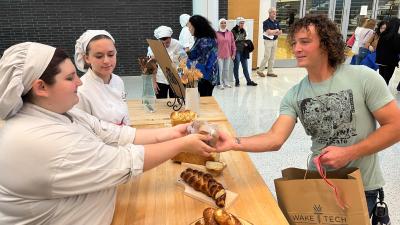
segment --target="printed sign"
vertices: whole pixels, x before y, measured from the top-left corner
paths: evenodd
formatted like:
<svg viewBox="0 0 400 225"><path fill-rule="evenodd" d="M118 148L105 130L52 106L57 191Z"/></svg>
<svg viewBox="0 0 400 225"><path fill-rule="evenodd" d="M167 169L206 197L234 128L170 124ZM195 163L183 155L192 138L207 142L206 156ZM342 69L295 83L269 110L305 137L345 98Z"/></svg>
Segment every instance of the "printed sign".
<svg viewBox="0 0 400 225"><path fill-rule="evenodd" d="M178 74L177 70L174 65L173 67L172 61L169 56L164 46L161 41L157 40L146 39L156 59L158 64L161 68L169 83L171 88L178 97L183 98L185 97L185 88L182 83Z"/></svg>
<svg viewBox="0 0 400 225"><path fill-rule="evenodd" d="M368 9L368 5L362 5L360 11L360 15L362 15L366 16L367 14Z"/></svg>

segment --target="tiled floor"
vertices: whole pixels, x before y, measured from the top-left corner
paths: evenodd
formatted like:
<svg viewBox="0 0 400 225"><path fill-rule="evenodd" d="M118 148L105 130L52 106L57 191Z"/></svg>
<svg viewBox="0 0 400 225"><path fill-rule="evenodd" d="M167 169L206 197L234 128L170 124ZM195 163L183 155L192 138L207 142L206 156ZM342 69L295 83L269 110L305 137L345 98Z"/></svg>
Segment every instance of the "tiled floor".
<svg viewBox="0 0 400 225"><path fill-rule="evenodd" d="M247 87L243 77L240 87L228 88L224 90L215 89L213 95L217 100L228 119L235 129L238 136L245 136L267 131L277 117L281 99L287 90L303 78L307 72L303 69L297 68L291 68L279 69L274 70L279 76L276 78L267 77L263 78L253 75L253 78L259 85L255 87ZM297 124L293 132L280 151L269 153L254 153L250 154L251 158L273 194L275 195L275 191L273 180L281 176L280 171L285 168L290 167L294 167L305 168L308 155L310 154L309 148L311 144L310 138L306 136L301 124ZM386 181L385 190L385 198L391 210L390 213L392 224L400 224L400 212L396 209L400 208L400 198L399 194L400 188L400 177L398 173L400 170L400 165L397 161L400 157L400 145L399 143L380 153L382 167ZM140 77L123 77L128 93L128 98L140 98L141 94L141 82ZM400 70L397 71L389 87L400 105L400 93L395 90L396 86L400 79Z"/></svg>

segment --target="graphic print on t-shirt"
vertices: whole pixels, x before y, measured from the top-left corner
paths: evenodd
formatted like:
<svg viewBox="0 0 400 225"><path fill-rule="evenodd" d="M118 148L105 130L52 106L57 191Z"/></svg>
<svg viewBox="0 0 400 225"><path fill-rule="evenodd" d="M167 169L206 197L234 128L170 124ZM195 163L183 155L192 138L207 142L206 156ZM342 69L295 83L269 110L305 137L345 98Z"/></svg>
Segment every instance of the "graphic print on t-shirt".
<svg viewBox="0 0 400 225"><path fill-rule="evenodd" d="M305 129L307 134L312 136L316 142L327 145L334 144L346 144L352 136L357 136L353 114L355 111L354 109L353 94L350 89L334 93L330 93L312 98L307 98L299 101L299 107L301 112L300 119Z"/></svg>

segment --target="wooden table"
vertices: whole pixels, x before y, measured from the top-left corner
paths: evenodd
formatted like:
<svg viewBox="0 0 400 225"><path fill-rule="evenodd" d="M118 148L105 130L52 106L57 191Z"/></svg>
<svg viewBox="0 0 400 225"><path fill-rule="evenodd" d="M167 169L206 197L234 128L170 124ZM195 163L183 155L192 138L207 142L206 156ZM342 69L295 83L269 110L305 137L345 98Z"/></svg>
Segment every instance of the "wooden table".
<svg viewBox="0 0 400 225"><path fill-rule="evenodd" d="M182 165L167 161L161 165L141 175L132 181L119 186L113 221L113 225L187 225L201 217L203 210L210 206L202 202L184 195L182 189L175 183L183 169ZM216 178L224 184L225 188L239 194L238 198L227 210L232 213L247 220L255 225L284 225L288 223L262 178L254 166L247 153L230 151L222 153L220 158L228 164L222 175ZM155 113L146 113L140 100L130 100L128 106L133 126L138 128L170 126L169 116L173 109L166 106L166 100L162 101L157 100ZM200 103L201 111L198 118L218 124L220 128L233 134L235 133L222 111L213 97L202 97Z"/></svg>

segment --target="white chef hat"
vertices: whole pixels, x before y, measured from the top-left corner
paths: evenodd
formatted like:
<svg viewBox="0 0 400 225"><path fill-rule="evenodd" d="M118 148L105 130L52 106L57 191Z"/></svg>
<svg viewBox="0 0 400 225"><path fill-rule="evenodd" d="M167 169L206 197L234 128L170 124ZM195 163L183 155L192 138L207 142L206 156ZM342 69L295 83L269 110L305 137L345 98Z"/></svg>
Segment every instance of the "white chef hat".
<svg viewBox="0 0 400 225"><path fill-rule="evenodd" d="M173 33L172 29L170 27L166 26L160 26L154 30L154 34L155 38L159 39L162 38L167 37L171 37Z"/></svg>
<svg viewBox="0 0 400 225"><path fill-rule="evenodd" d="M187 24L191 16L187 14L181 14L179 18L180 20L181 27L185 27Z"/></svg>
<svg viewBox="0 0 400 225"><path fill-rule="evenodd" d="M237 17L236 19L236 23L238 26L240 22L245 22L245 19L242 17Z"/></svg>
<svg viewBox="0 0 400 225"><path fill-rule="evenodd" d="M84 57L86 53L86 49L90 41L95 37L99 35L105 35L111 38L114 43L115 43L115 41L111 34L104 30L88 30L85 32L76 40L75 51L74 59L76 67L82 72L86 72L88 70L84 68L85 62Z"/></svg>
<svg viewBox="0 0 400 225"><path fill-rule="evenodd" d="M5 50L0 62L0 119L8 119L15 115L21 108L23 104L22 98L32 87L33 82L41 76L47 67L53 57L56 48L47 45L31 42L26 42L14 45Z"/></svg>

